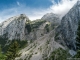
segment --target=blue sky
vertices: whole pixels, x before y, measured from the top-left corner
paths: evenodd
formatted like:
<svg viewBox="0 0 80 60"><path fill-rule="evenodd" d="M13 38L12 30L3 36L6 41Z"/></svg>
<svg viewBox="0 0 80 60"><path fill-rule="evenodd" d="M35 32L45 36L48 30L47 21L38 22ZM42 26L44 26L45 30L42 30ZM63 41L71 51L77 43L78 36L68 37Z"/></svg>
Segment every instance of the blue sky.
<svg viewBox="0 0 80 60"><path fill-rule="evenodd" d="M13 16L15 16L21 14L26 14L30 19L31 20L40 19L43 15L47 13L51 13L51 12L56 14L60 14L58 15L62 14L62 15L62 16L67 13L71 7L75 4L77 0L71 0L73 1L69 0L0 0L0 22L1 22ZM61 13L65 13L63 14Z"/></svg>
<svg viewBox="0 0 80 60"><path fill-rule="evenodd" d="M0 6L1 10L6 8L7 10L9 8L18 6L19 4L23 4L28 7L33 8L46 8L50 7L53 3L52 4L51 0L0 0ZM58 0L55 0L55 2L58 2Z"/></svg>

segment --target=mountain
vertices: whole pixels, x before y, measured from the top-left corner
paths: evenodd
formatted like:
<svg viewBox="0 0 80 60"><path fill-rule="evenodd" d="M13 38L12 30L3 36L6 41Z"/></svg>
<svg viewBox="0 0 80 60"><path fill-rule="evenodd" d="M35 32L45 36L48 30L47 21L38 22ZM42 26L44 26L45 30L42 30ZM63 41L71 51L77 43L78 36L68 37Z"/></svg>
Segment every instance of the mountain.
<svg viewBox="0 0 80 60"><path fill-rule="evenodd" d="M56 40L64 40L65 44L63 42L63 44L68 46L70 50L71 49L76 50L76 44L75 46L76 40L77 31L79 20L80 22L80 8L79 10L80 6L80 1L79 1L72 7L74 8L70 9L70 11L63 17L61 21L61 25L56 29L56 34L58 34L57 38L59 38Z"/></svg>
<svg viewBox="0 0 80 60"><path fill-rule="evenodd" d="M59 25L61 21L58 15L57 15L53 13L48 13L46 14L40 19L45 20L50 22L55 26Z"/></svg>
<svg viewBox="0 0 80 60"><path fill-rule="evenodd" d="M18 16L12 17L0 24L0 35L2 36L7 35L4 37L6 37L10 40L15 39L19 39L24 40L25 38L25 25L26 21L30 21L29 20L26 16L27 15L22 14Z"/></svg>
<svg viewBox="0 0 80 60"><path fill-rule="evenodd" d="M48 22L44 20L36 20L36 21L33 21L31 22L29 19L25 14L22 14L18 16L12 17L3 22L0 24L0 36L3 36L4 38L8 38L8 40L13 40L13 39L16 39L16 40L34 40L34 39L37 39L39 37L47 33L47 30L51 30L51 28L50 28L50 22ZM48 25L48 28L45 27L46 25ZM46 30L46 29L48 29Z"/></svg>
<svg viewBox="0 0 80 60"><path fill-rule="evenodd" d="M24 59L30 59L34 60L37 59L37 60L41 59L45 59L45 57L43 58L44 55L51 54L52 51L53 53L53 50L60 48L62 48L64 51L65 47L64 47L55 41L54 42L55 28L57 28L53 26L56 26L60 25L58 24L56 25L57 21L58 22L59 18L57 15L55 19L55 16L53 20L52 19L50 20L50 18L48 22L48 20L43 19L39 19L34 21L30 21L28 17L24 14L20 14L20 15L12 17L8 19L0 24L0 39L3 38L5 40L4 38L7 38L6 42L3 44L2 45L4 48L3 49L11 43L11 41L14 42L11 40L20 40L21 42L24 41L28 41L28 46L23 49L20 51L21 55L20 57L16 58L17 59L21 59L19 58ZM58 19L56 22L53 22L56 24L52 25L54 24L51 22L49 21L54 21L56 20L57 17ZM32 55L34 56L30 58L29 56L30 56ZM52 14L51 16L54 16L54 14L50 13ZM49 19L50 15L49 14L49 17L47 16ZM26 52L30 51L29 52L29 53ZM39 54L38 56L36 55ZM48 57L47 55L46 57ZM2 43L2 40L1 41ZM41 52L42 51L44 52ZM29 58L26 58L27 57Z"/></svg>
<svg viewBox="0 0 80 60"><path fill-rule="evenodd" d="M30 21L28 17L24 14L21 14L17 16L12 17L8 19L0 24L0 36L4 36L3 37L8 39L9 40L14 40L12 39L21 40L33 40L37 39L45 34L55 28L56 25L57 27L60 23L59 19L60 21L59 16L56 15L52 13L47 13L49 14L44 15L41 19L33 21Z"/></svg>

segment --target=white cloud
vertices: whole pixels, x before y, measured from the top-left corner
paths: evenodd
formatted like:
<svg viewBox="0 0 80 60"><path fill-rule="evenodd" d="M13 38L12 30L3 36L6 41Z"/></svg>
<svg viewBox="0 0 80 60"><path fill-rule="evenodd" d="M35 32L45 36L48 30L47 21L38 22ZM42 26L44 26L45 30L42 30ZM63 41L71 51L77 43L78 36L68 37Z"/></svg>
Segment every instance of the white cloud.
<svg viewBox="0 0 80 60"><path fill-rule="evenodd" d="M7 19L13 16L21 14L26 14L30 19L31 20L40 19L44 14L52 12L56 14L59 14L60 16L64 16L72 7L77 1L78 0L62 0L59 2L58 3L58 4L53 1L55 0L51 0L51 1L53 4L53 5L46 9L41 9L43 8L37 9L31 8L21 4L22 3L17 2L17 5L20 5L18 7L14 7L9 9L6 9L2 11L0 11L0 22L2 22L2 21Z"/></svg>
<svg viewBox="0 0 80 60"><path fill-rule="evenodd" d="M17 5L20 6L20 4L17 0Z"/></svg>
<svg viewBox="0 0 80 60"><path fill-rule="evenodd" d="M54 5L53 5L49 8L52 9L53 13L58 14L62 16L64 16L73 6L77 1L78 0L61 0L60 3L59 1L57 5L53 0L52 1Z"/></svg>

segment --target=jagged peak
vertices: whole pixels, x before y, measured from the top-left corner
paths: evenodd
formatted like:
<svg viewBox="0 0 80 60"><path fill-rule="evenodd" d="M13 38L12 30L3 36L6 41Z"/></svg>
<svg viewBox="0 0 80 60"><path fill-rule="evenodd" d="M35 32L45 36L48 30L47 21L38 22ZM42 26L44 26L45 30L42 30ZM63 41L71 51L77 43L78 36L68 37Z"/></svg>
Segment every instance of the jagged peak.
<svg viewBox="0 0 80 60"><path fill-rule="evenodd" d="M27 14L21 14L17 16L13 16L17 18L23 17L29 19L26 15Z"/></svg>
<svg viewBox="0 0 80 60"><path fill-rule="evenodd" d="M77 0L76 4L74 5L76 6L80 5L80 0Z"/></svg>
<svg viewBox="0 0 80 60"><path fill-rule="evenodd" d="M4 28L5 27L13 21L20 20L24 20L24 19L28 21L29 21L29 18L24 14L19 14L21 15L14 16L7 19L1 23L0 24L1 26L2 24Z"/></svg>
<svg viewBox="0 0 80 60"><path fill-rule="evenodd" d="M80 0L76 1L80 3Z"/></svg>
<svg viewBox="0 0 80 60"><path fill-rule="evenodd" d="M53 13L48 13L46 14L41 18L46 17L53 16L54 17L59 16Z"/></svg>
<svg viewBox="0 0 80 60"><path fill-rule="evenodd" d="M58 18L60 17L56 14L52 13L48 13L46 14L40 19L44 20L49 19Z"/></svg>
<svg viewBox="0 0 80 60"><path fill-rule="evenodd" d="M20 14L19 17L25 17L29 19L26 15L27 14Z"/></svg>
<svg viewBox="0 0 80 60"><path fill-rule="evenodd" d="M28 19L29 21L29 18L24 14L19 14L21 15L14 16L9 18L2 22L3 23L14 20L22 17Z"/></svg>

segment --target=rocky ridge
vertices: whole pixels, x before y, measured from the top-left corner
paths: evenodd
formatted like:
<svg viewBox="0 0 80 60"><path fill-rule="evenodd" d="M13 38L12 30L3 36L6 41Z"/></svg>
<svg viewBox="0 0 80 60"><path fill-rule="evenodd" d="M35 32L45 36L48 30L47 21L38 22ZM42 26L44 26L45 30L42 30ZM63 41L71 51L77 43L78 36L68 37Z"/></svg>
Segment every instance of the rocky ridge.
<svg viewBox="0 0 80 60"><path fill-rule="evenodd" d="M73 9L69 9L71 10L63 17L61 21L61 25L56 29L57 40L60 41L58 40L62 40L66 43L64 44L63 42L63 45L67 45L69 48L70 49L76 50L76 44L75 46L77 33L78 24L80 20L80 1L79 1L71 8Z"/></svg>

